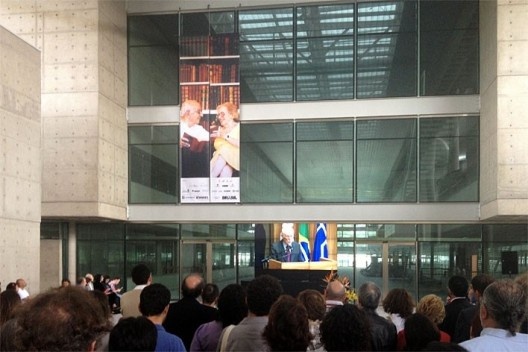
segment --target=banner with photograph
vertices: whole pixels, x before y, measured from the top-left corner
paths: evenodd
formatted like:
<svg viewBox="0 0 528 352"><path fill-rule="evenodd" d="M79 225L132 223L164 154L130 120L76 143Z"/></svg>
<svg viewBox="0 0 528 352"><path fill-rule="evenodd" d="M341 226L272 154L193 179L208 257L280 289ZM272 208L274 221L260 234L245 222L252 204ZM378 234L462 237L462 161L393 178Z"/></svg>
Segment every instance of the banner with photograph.
<svg viewBox="0 0 528 352"><path fill-rule="evenodd" d="M180 190L182 203L236 203L240 201L240 125L239 121L240 99L238 34L222 34L213 36L183 37L180 44L180 95L181 99L180 122L180 154L181 186Z"/></svg>

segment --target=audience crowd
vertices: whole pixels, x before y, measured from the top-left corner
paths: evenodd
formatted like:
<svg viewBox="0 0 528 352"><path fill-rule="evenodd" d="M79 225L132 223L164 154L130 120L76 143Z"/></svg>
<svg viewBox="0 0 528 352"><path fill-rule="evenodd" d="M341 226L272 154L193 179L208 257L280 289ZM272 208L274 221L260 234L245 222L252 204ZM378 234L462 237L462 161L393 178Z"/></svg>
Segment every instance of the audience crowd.
<svg viewBox="0 0 528 352"><path fill-rule="evenodd" d="M337 278L329 281L322 292L312 289L303 290L295 297L284 293L280 281L271 275L260 275L245 285L231 284L221 289L214 283L206 283L200 274L192 273L183 278L181 286L181 299L172 303L170 290L162 284L154 282L150 269L145 264L138 264L130 272L136 287L121 295L120 278L88 273L73 283L64 278L58 287L32 296L23 278L7 284L5 291L0 292L0 351L281 351L528 351L528 272L514 279L495 279L484 274L475 275L470 282L464 277L456 275L449 278L446 301L434 294L425 295L417 302L405 288L394 288L384 295L374 282L365 282L357 290L357 301L348 302L346 292L351 289Z"/></svg>

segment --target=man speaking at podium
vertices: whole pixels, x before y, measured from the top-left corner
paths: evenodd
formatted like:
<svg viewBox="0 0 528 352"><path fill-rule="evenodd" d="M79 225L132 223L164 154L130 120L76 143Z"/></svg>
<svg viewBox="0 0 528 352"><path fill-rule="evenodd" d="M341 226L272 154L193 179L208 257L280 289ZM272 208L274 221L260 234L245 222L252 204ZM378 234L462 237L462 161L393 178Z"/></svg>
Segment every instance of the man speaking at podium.
<svg viewBox="0 0 528 352"><path fill-rule="evenodd" d="M282 223L282 229L280 235L280 240L272 244L271 253L271 258L283 262L301 262L305 261L302 254L300 245L298 242L294 242L294 223Z"/></svg>

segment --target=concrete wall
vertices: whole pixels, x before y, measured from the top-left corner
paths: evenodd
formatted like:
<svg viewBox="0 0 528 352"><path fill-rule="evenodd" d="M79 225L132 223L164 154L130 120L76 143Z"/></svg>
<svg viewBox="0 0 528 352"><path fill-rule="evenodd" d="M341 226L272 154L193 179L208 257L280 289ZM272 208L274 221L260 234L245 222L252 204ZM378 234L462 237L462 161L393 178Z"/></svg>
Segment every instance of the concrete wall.
<svg viewBox="0 0 528 352"><path fill-rule="evenodd" d="M480 148L481 156L480 183L481 219L485 220L528 221L528 119L526 113L526 103L528 99L528 67L525 62L528 55L528 0L480 1L480 66L481 78L480 88L481 96L481 141Z"/></svg>
<svg viewBox="0 0 528 352"><path fill-rule="evenodd" d="M41 142L41 115L40 111L41 95L40 69L41 65L40 52L0 25L0 280L4 289L8 283L20 278L26 279L30 293L38 293L40 285L39 275L41 200L41 156L40 152Z"/></svg>
<svg viewBox="0 0 528 352"><path fill-rule="evenodd" d="M127 96L126 61L126 18L125 3L121 1L87 0L55 1L48 0L0 1L0 23L31 44L42 50L42 117L43 131L42 216L62 218L94 218L125 219L128 194L126 114Z"/></svg>

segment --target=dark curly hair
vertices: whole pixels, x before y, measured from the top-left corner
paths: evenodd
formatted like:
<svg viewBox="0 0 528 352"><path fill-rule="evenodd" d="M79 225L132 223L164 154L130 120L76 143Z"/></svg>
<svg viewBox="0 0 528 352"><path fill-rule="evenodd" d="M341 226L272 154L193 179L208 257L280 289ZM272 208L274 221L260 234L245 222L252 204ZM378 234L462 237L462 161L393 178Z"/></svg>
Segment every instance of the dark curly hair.
<svg viewBox="0 0 528 352"><path fill-rule="evenodd" d="M108 351L155 351L157 340L157 330L155 324L145 317L141 316L139 317L134 317L124 318L119 321L110 333L108 347Z"/></svg>
<svg viewBox="0 0 528 352"><path fill-rule="evenodd" d="M272 306L269 315L268 323L264 329L263 336L269 346L271 351L306 351L311 339L313 338L309 331L308 314L304 306L297 300L291 296L287 295L282 295Z"/></svg>
<svg viewBox="0 0 528 352"><path fill-rule="evenodd" d="M170 291L167 287L163 285L158 283L154 283L145 287L141 292L140 297L139 309L142 314L147 317L160 315L169 304L170 303L171 295Z"/></svg>
<svg viewBox="0 0 528 352"><path fill-rule="evenodd" d="M269 275L261 275L252 280L247 287L247 302L249 311L258 316L264 316L268 314L272 305L283 292L282 286L281 285L277 278Z"/></svg>
<svg viewBox="0 0 528 352"><path fill-rule="evenodd" d="M383 301L383 306L384 310L388 313L394 314L398 314L404 319L412 315L415 304L414 300L410 293L406 290L402 288L395 288L389 291L389 292Z"/></svg>
<svg viewBox="0 0 528 352"><path fill-rule="evenodd" d="M404 331L407 351L419 351L423 349L432 341L440 341L440 332L437 326L426 316L419 313L415 313L406 319Z"/></svg>
<svg viewBox="0 0 528 352"><path fill-rule="evenodd" d="M106 333L110 331L110 322L105 315L98 301L89 292L77 287L67 287L60 290L52 290L38 295L24 304L21 312L17 315L18 329L15 342L18 350L47 351L76 351L87 350L93 342L98 340Z"/></svg>
<svg viewBox="0 0 528 352"><path fill-rule="evenodd" d="M297 295L297 299L303 304L306 309L308 314L308 318L313 321L319 320L323 319L326 312L326 303L324 297L320 292L313 289L307 289L302 291Z"/></svg>
<svg viewBox="0 0 528 352"><path fill-rule="evenodd" d="M231 284L222 289L218 299L218 306L219 316L218 320L222 322L222 326L226 327L232 324L237 325L243 318L247 316L248 309L247 307L245 290L240 284Z"/></svg>
<svg viewBox="0 0 528 352"><path fill-rule="evenodd" d="M469 285L468 281L466 278L461 276L456 275L451 277L450 278L448 282L448 287L452 294L457 297L466 297L468 293Z"/></svg>
<svg viewBox="0 0 528 352"><path fill-rule="evenodd" d="M320 326L321 340L327 352L328 351L367 351L371 350L371 341L372 337L370 329L370 324L365 312L354 305L348 304L344 305L335 307L326 314Z"/></svg>

